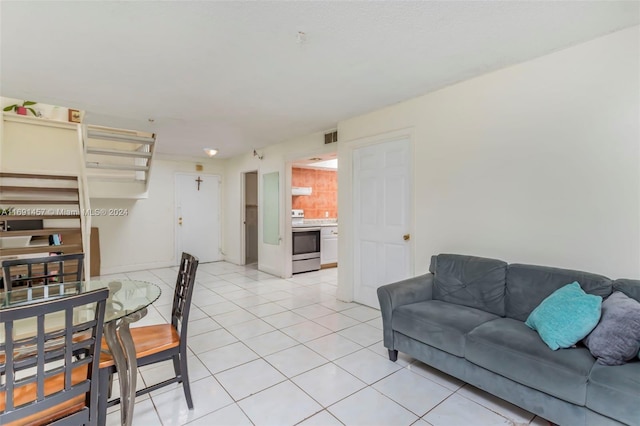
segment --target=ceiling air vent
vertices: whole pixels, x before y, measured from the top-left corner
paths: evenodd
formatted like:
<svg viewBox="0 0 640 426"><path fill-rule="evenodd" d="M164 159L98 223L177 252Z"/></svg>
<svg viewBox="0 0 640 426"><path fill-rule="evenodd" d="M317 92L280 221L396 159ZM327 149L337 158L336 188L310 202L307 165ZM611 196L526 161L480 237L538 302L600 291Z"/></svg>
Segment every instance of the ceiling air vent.
<svg viewBox="0 0 640 426"><path fill-rule="evenodd" d="M325 136L324 143L327 144L333 143L338 141L338 134L337 129L336 131L330 132L325 134Z"/></svg>

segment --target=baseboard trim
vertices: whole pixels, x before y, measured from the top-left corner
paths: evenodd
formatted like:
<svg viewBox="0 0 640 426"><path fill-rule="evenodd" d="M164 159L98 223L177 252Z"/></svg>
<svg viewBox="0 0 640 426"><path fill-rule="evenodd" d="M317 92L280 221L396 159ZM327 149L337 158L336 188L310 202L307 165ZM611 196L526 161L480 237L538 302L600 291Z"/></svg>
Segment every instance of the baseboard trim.
<svg viewBox="0 0 640 426"><path fill-rule="evenodd" d="M176 266L178 264L173 261L165 261L163 262L156 262L140 264L128 265L117 266L111 267L101 267L100 274L103 275L108 275L121 273L132 272L143 270L170 267Z"/></svg>

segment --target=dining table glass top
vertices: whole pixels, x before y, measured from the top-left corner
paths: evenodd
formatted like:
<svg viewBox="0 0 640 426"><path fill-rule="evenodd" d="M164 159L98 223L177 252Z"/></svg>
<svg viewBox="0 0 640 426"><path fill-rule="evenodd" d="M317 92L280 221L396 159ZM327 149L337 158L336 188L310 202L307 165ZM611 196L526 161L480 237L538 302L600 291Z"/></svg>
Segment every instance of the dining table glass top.
<svg viewBox="0 0 640 426"><path fill-rule="evenodd" d="M103 288L109 288L109 295L106 306L104 323L107 323L135 313L146 308L157 300L161 294L161 290L159 286L153 283L134 280L92 280L77 282L54 283L44 286L37 286L25 288L17 288L7 292L0 292L0 311L28 304L35 303L56 298L75 295Z"/></svg>

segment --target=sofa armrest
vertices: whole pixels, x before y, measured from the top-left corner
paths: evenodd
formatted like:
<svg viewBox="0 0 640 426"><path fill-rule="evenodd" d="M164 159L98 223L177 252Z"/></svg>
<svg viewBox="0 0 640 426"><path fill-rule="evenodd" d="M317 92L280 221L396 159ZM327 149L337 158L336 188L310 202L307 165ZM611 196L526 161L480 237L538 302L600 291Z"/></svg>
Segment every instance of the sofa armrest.
<svg viewBox="0 0 640 426"><path fill-rule="evenodd" d="M393 340L393 331L391 325L393 310L398 307L404 305L432 299L433 285L433 275L430 273L379 287L377 293L380 305L383 323L384 346L390 349L394 349Z"/></svg>

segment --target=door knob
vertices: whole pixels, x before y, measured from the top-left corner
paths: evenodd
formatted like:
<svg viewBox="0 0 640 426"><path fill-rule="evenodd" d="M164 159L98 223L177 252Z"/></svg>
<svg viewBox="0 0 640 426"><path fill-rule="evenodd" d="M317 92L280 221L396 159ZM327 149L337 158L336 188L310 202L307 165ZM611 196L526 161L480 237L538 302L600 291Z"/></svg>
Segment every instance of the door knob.
<svg viewBox="0 0 640 426"><path fill-rule="evenodd" d="M182 225L182 217L179 217L178 220L178 224L181 225Z"/></svg>
<svg viewBox="0 0 640 426"><path fill-rule="evenodd" d="M411 237L410 234L405 234L404 236L403 234L403 239L406 241L410 240Z"/></svg>

